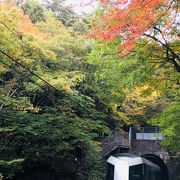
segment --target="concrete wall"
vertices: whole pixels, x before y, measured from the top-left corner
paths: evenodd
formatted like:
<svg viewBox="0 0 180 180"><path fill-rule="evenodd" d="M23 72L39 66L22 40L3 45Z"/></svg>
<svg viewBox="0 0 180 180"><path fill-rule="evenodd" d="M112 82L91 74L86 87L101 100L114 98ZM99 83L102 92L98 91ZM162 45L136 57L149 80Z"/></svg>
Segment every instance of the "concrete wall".
<svg viewBox="0 0 180 180"><path fill-rule="evenodd" d="M167 167L169 175L169 180L179 180L178 177L178 176L175 171L175 169L177 169L176 165L177 163L173 162L175 161L171 159L169 153L160 145L160 141L148 140L132 140L131 145L131 149L129 149L129 153L135 154L140 156L151 155L153 159L153 156L159 158L157 157L161 158L159 160L160 162L162 158L162 162L164 162Z"/></svg>

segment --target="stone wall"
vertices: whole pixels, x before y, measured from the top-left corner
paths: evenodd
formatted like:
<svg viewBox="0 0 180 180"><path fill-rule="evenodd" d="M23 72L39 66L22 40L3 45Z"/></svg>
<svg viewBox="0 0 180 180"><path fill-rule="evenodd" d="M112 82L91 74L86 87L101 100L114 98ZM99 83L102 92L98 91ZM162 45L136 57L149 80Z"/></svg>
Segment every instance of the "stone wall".
<svg viewBox="0 0 180 180"><path fill-rule="evenodd" d="M135 154L140 156L145 157L150 159L151 157L149 156L152 156L152 159L150 160L158 161L158 157L160 158L159 161L162 165L164 161L164 163L167 167L167 168L169 175L169 180L179 180L178 177L179 176L178 173L177 167L179 166L178 159L172 159L169 154L167 150L166 150L160 145L160 141L148 140L132 140L131 144L131 148L129 149L129 153ZM161 161L162 159L162 163Z"/></svg>

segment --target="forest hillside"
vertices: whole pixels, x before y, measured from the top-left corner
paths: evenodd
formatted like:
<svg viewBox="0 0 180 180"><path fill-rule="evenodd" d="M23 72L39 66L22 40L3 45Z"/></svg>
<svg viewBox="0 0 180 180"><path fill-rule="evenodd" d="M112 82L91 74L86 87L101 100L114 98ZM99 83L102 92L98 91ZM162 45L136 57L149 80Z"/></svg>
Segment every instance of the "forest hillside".
<svg viewBox="0 0 180 180"><path fill-rule="evenodd" d="M101 137L110 135L115 129L119 131L127 131L131 125L138 130L141 126L159 126L165 139L161 145L168 150L172 156L179 157L180 141L180 116L179 85L180 57L179 6L178 1L153 0L148 4L141 4L136 0L126 8L118 8L120 1L112 4L111 1L104 1L100 0L99 5L92 15L78 15L70 8L63 5L63 1L54 0L48 1L29 0L21 1L8 0L0 2L0 172L5 179L20 179L24 177L48 179L80 179L99 180L104 178L104 162L101 156Z"/></svg>

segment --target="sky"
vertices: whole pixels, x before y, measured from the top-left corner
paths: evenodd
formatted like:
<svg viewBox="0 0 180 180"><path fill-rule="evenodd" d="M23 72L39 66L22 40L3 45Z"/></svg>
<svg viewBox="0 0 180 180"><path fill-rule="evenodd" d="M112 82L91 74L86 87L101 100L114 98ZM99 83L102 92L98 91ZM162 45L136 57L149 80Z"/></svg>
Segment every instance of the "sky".
<svg viewBox="0 0 180 180"><path fill-rule="evenodd" d="M97 5L97 1L93 0L66 0L66 2L64 4L71 7L77 14L80 14L84 13L88 14L92 13L95 8Z"/></svg>

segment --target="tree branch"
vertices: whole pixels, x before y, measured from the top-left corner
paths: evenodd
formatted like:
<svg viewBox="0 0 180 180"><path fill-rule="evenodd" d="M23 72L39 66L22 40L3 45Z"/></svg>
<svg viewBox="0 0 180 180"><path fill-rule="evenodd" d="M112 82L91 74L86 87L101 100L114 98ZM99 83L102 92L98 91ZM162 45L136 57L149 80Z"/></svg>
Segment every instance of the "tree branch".
<svg viewBox="0 0 180 180"><path fill-rule="evenodd" d="M164 43L158 39L156 37L149 34L144 33L143 35L152 39L159 43L165 48L166 48L166 54L168 51L168 58L167 56L168 60L171 60L172 63L177 71L180 72L180 58L169 46L167 42L165 43ZM169 57L169 52L171 53L172 57L171 59Z"/></svg>

